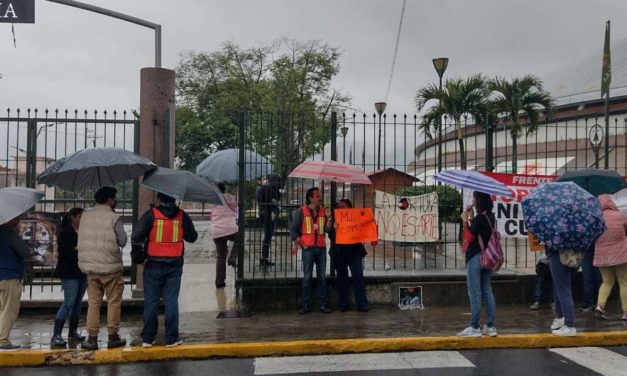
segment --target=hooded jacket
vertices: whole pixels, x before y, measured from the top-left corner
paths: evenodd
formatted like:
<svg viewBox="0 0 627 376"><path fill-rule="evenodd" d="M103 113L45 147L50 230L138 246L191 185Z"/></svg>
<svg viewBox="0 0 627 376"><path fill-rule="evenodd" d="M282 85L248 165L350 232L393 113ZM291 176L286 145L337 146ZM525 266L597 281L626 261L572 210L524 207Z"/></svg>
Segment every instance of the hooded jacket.
<svg viewBox="0 0 627 376"><path fill-rule="evenodd" d="M606 226L606 230L597 241L595 247L594 262L594 266L613 266L627 263L627 218L619 211L617 206L608 195L600 195L598 199L601 205Z"/></svg>

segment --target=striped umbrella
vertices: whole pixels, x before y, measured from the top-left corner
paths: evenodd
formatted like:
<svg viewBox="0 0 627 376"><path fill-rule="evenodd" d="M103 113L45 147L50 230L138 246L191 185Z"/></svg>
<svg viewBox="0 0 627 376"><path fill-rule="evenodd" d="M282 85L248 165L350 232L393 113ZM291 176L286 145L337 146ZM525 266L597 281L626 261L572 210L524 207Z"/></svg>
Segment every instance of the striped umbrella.
<svg viewBox="0 0 627 376"><path fill-rule="evenodd" d="M334 161L305 161L298 166L290 173L288 177L339 182L357 184L372 184L372 183L365 173L358 167L345 164Z"/></svg>
<svg viewBox="0 0 627 376"><path fill-rule="evenodd" d="M477 171L463 170L450 170L446 171L443 171L435 175L433 179L437 181L458 187L465 188L489 194L512 198L514 197L512 193L506 185Z"/></svg>

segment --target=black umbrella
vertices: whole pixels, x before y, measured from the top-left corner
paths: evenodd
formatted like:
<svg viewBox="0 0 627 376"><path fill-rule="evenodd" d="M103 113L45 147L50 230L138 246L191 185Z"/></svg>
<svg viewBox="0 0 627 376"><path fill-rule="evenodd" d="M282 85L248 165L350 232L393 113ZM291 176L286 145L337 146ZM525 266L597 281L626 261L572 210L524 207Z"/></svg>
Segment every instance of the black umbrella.
<svg viewBox="0 0 627 376"><path fill-rule="evenodd" d="M557 179L555 180L560 182L571 181L578 185L594 196L597 196L601 194L613 194L627 187L624 178L614 170L606 170L587 168L589 169L571 170L566 172Z"/></svg>
<svg viewBox="0 0 627 376"><path fill-rule="evenodd" d="M236 183L239 181L239 149L225 149L210 155L199 164L196 169L196 174L212 181ZM245 180L249 181L256 178L273 173L272 164L264 157L250 150L244 150L245 166L244 165Z"/></svg>
<svg viewBox="0 0 627 376"><path fill-rule="evenodd" d="M168 169L163 167L159 167L146 173L141 184L150 189L167 195L181 201L196 202L204 202L219 205L224 205L223 195L215 184L208 181L188 171Z"/></svg>
<svg viewBox="0 0 627 376"><path fill-rule="evenodd" d="M127 150L118 148L103 147L80 150L59 160L50 166L41 174L37 178L38 183L57 186L69 190L77 190L85 188L99 187L111 185L127 180L142 176L146 172L157 166L148 159Z"/></svg>

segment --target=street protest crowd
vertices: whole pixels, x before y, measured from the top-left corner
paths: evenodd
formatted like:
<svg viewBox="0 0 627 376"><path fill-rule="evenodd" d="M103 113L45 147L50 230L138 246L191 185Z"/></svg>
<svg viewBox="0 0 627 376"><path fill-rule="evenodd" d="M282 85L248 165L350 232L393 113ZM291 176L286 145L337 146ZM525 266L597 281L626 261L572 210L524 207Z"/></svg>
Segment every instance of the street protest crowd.
<svg viewBox="0 0 627 376"><path fill-rule="evenodd" d="M529 194L523 201L528 228L545 242L546 254L538 259L535 298L531 309L539 309L543 301L552 303L555 315L550 327L552 334L559 336L576 336L574 305L571 286L573 273L581 266L584 274L585 290L584 312L594 312L599 319L607 319L605 305L614 284L618 280L623 313L622 319L627 321L627 220L607 193L593 196L573 183L548 183ZM59 257L56 272L63 286L64 300L55 317L51 347L97 350L100 327L100 309L105 296L107 301L107 348L125 347L127 342L118 335L124 285L121 249L128 241L120 216L116 213L117 189L104 185L94 194L95 204L89 209L73 208L64 215L58 239ZM198 236L190 216L176 205L177 198L157 190L156 202L135 224L131 237L133 263L143 265L144 297L142 347L153 347L158 329L159 302L163 297L165 313L165 347L180 346L178 301L183 270L185 242L194 243ZM343 236L336 211L349 210L354 204L344 197L332 208L323 208L321 189L312 186L305 194L305 204L294 212L289 232L296 248L301 248L303 275L300 314L308 314L310 309L314 265L316 269L318 309L324 313L332 313L326 294L327 235L330 241L331 262L337 274L340 312L349 310L349 285L353 288L356 310L363 313L369 310L363 271L363 258L366 253L363 242L340 241ZM461 215L463 230L468 295L471 311L469 326L457 334L461 337L497 336L496 307L490 278L503 264L503 256L491 196L494 184L474 189L472 203ZM0 351L20 349L10 341L10 334L19 312L25 262L29 253L28 246L17 234L18 214L6 219L0 227ZM217 184L222 199L212 204L213 239L217 247L216 288L225 287L227 259L230 266L237 267L239 262L235 247L228 249L228 241L235 241L237 230L237 199L225 191L225 184ZM264 229L263 252L260 261L262 268L273 265L269 252L280 193L269 188L263 180L256 196ZM82 301L86 291L87 298L86 336L81 335L78 327ZM480 321L482 305L486 312L486 323L482 328ZM61 334L67 320L69 328L66 341ZM544 285L550 281L550 290Z"/></svg>

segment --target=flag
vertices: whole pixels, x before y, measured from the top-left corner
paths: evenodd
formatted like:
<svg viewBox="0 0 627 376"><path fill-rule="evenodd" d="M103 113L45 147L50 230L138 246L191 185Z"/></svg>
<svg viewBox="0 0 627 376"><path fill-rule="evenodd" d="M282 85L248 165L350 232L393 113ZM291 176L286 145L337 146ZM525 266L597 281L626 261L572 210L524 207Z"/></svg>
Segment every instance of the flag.
<svg viewBox="0 0 627 376"><path fill-rule="evenodd" d="M609 99L609 93L611 78L611 69L610 46L610 22L608 19L606 25L603 56L602 71L601 94L601 99L605 94Z"/></svg>

